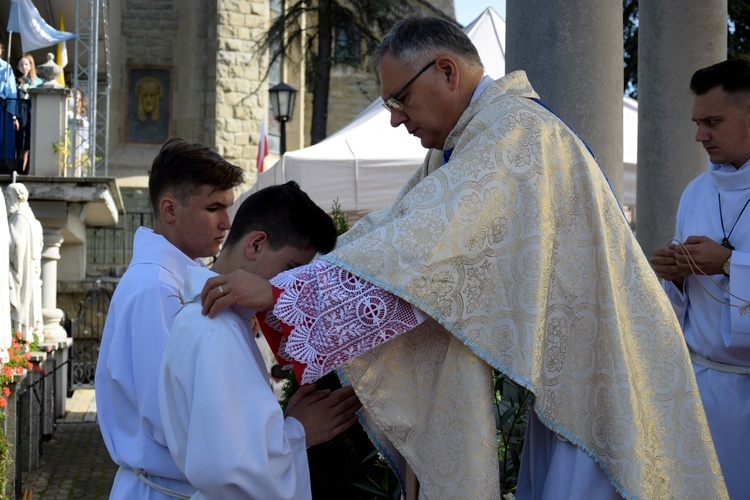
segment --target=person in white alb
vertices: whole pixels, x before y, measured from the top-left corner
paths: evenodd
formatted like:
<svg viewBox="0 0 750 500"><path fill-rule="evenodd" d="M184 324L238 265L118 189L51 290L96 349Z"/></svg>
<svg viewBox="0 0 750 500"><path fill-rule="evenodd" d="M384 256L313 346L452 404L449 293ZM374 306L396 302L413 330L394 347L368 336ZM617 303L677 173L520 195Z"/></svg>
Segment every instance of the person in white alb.
<svg viewBox="0 0 750 500"><path fill-rule="evenodd" d="M750 475L745 464L750 442L750 313L750 184L750 59L739 58L722 62L694 72L690 85L694 98L692 117L697 126L696 141L701 142L709 156L708 171L698 176L685 189L678 208L674 238L671 244L654 250L651 261L655 271L664 281L664 286L682 324L685 340L690 351L699 390L730 498L743 498L750 495Z"/></svg>
<svg viewBox="0 0 750 500"><path fill-rule="evenodd" d="M149 194L155 218L153 230L142 227L135 233L132 259L113 296L106 320L95 376L95 389L99 426L111 457L119 466L110 499L165 499L171 497L145 484L143 478L170 490L189 495L194 491L171 458L164 439L158 405L157 388L158 376L171 325L181 304L175 296L182 290L187 268L205 266L200 259L217 254L230 225L228 210L233 201L232 188L242 181L242 171L205 146L174 138L164 144L152 164L149 181Z"/></svg>
<svg viewBox="0 0 750 500"><path fill-rule="evenodd" d="M178 467L199 494L192 498L241 499L302 499L311 497L306 448L328 440L356 423L359 403L351 387L346 387L330 393L323 391L312 392L314 385L304 387L293 396L283 412L271 388L263 357L255 341L252 325L254 311L240 307L228 308L212 320L201 314L200 293L208 278L242 269L270 279L280 272L308 263L318 252L328 253L336 243L336 231L332 221L293 181L282 185L265 188L249 196L239 208L223 249L211 269L189 267L181 295L184 305L175 317L165 354L159 385L159 399L164 433L168 447Z"/></svg>

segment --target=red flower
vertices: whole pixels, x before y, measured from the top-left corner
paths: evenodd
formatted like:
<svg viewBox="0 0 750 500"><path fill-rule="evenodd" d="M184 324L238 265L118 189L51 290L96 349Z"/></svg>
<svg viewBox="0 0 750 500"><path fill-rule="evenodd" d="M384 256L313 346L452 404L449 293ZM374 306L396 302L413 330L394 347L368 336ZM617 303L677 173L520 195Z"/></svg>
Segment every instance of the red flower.
<svg viewBox="0 0 750 500"><path fill-rule="evenodd" d="M31 368L32 370L34 365L30 362L28 362L27 365L27 369L31 370Z"/></svg>
<svg viewBox="0 0 750 500"><path fill-rule="evenodd" d="M6 377L12 377L13 375L13 371L11 367L6 366L3 368L3 372Z"/></svg>
<svg viewBox="0 0 750 500"><path fill-rule="evenodd" d="M22 375L24 372L24 368L19 366L18 368L17 366L15 370L16 374Z"/></svg>
<svg viewBox="0 0 750 500"><path fill-rule="evenodd" d="M6 396L10 396L11 392L11 391L9 387L4 387L2 393Z"/></svg>
<svg viewBox="0 0 750 500"><path fill-rule="evenodd" d="M29 359L30 361L31 353L27 351L23 354L24 358L28 361Z"/></svg>
<svg viewBox="0 0 750 500"><path fill-rule="evenodd" d="M3 408L7 406L7 401L4 397L0 397L0 407L2 407Z"/></svg>

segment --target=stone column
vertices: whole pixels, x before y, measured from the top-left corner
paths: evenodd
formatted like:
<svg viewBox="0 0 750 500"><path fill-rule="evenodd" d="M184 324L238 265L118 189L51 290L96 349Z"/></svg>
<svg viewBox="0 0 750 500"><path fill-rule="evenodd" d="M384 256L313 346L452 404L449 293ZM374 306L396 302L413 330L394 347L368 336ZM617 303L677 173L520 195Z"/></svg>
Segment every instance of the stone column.
<svg viewBox="0 0 750 500"><path fill-rule="evenodd" d="M44 323L45 341L60 341L67 338L67 334L60 323L64 315L62 311L56 307L57 283L57 264L60 257L60 248L64 239L60 229L50 228L45 227L43 232L44 238L44 245L42 253L42 312Z"/></svg>
<svg viewBox="0 0 750 500"><path fill-rule="evenodd" d="M65 89L45 88L38 87L30 90L32 105L31 132L31 145L34 153L30 155L29 174L39 176L62 176L67 170L61 171L59 164L59 155L53 151L53 143L64 146L67 123L67 98L69 91Z"/></svg>
<svg viewBox="0 0 750 500"><path fill-rule="evenodd" d="M623 177L623 62L622 3L615 0L583 0L559 2L540 0L507 0L506 71L525 70L532 85L545 103L587 143L610 182L617 197L621 200Z"/></svg>
<svg viewBox="0 0 750 500"><path fill-rule="evenodd" d="M727 41L727 0L702 0L698 2L685 2L681 0L640 0L639 10L638 89L639 113L638 120L637 237L646 255L650 257L654 248L666 246L674 234L675 218L681 194L688 182L707 169L707 156L701 145L695 141L696 126L691 120L693 97L689 89L690 78L696 70L726 59Z"/></svg>

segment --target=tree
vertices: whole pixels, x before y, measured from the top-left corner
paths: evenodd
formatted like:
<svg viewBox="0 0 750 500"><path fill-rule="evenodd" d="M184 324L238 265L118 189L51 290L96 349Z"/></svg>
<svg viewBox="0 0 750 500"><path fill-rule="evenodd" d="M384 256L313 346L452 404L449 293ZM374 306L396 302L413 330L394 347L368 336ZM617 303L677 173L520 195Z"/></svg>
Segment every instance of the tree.
<svg viewBox="0 0 750 500"><path fill-rule="evenodd" d="M638 37L638 0L623 0L623 26L624 48L624 72L625 92L632 97L637 97L637 59ZM727 58L733 58L743 55L750 56L750 0L728 0L728 21L727 25L728 37Z"/></svg>
<svg viewBox="0 0 750 500"><path fill-rule="evenodd" d="M359 44L358 48L348 47L355 53L364 45L367 54L376 46L390 27L398 20L417 11L448 17L441 11L425 0L400 1L395 0L292 0L282 8L283 13L274 20L259 42L258 48L260 53L270 51L271 62L291 52L294 47L300 47L307 56L307 72L313 97L311 135L312 144L319 142L327 136L327 117L331 70L335 60L334 44L337 34L343 35L349 44ZM305 18L304 26L299 22Z"/></svg>
<svg viewBox="0 0 750 500"><path fill-rule="evenodd" d="M623 0L623 25L624 47L624 92L634 98L637 98L637 59L638 37L638 0Z"/></svg>
<svg viewBox="0 0 750 500"><path fill-rule="evenodd" d="M744 55L750 56L750 0L728 0L728 7L729 22L728 31L728 57L733 58Z"/></svg>
<svg viewBox="0 0 750 500"><path fill-rule="evenodd" d="M307 56L307 71L313 95L311 137L313 145L326 137L328 100L331 70L334 59L333 44L337 30L345 30L349 40L356 41L370 49L376 45L390 26L399 19L414 11L410 4L393 0L318 0L314 2L307 0L293 0L283 8L283 12L272 23L259 44L259 52L270 51L269 57L272 62L292 52L295 47L300 47ZM305 24L300 23L305 18Z"/></svg>

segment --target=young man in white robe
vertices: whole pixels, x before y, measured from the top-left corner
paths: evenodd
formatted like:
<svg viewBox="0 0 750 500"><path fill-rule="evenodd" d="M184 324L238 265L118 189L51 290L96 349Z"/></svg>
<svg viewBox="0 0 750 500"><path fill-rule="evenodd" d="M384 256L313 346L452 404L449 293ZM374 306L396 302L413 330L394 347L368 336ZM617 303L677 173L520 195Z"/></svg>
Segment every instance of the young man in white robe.
<svg viewBox="0 0 750 500"><path fill-rule="evenodd" d="M501 498L493 381L496 369L535 395L519 476L517 498L665 498L726 498L726 494L687 353L671 305L649 265L601 171L582 141L557 117L544 107L522 71L511 73L496 81L485 75L475 47L456 25L438 18L408 18L396 23L375 51L372 59L381 79L381 93L394 127L402 125L430 149L425 161L388 209L367 215L339 239L336 250L306 266L279 274L271 283L239 272L209 279L203 292L204 311L213 314L224 306L238 304L274 313L265 326L281 330L280 356L292 359L303 382L340 366L340 375L354 387L363 406L362 418L376 444L403 481L407 463L418 479L420 498ZM428 317L422 322L413 309Z"/></svg>
<svg viewBox="0 0 750 500"><path fill-rule="evenodd" d="M361 407L351 388L339 389L326 398L318 399L327 393L321 391L315 397L305 397L315 386L305 386L291 398L284 414L271 388L264 360L255 341L252 325L253 311L238 306L226 309L212 319L201 314L200 293L207 279L239 269L270 279L280 272L308 264L316 254L332 251L336 241L336 231L332 221L294 182L269 187L252 194L239 207L225 244L212 269L189 268L182 295L186 305L176 315L165 354L159 387L160 408L166 441L178 467L203 498L311 499L306 448L328 440L357 422L355 411Z"/></svg>
<svg viewBox="0 0 750 500"><path fill-rule="evenodd" d="M194 491L173 461L166 446L159 414L157 387L159 371L174 317L180 307L179 295L188 267L205 267L201 259L216 255L230 225L228 210L234 199L232 189L243 181L242 171L205 146L174 137L164 144L152 164L149 179L149 194L154 217L154 229L139 228L134 237L133 256L128 268L118 284L109 307L97 364L95 387L99 426L111 457L119 466L110 499L166 499L170 497L143 482L140 477L147 477L164 488L188 494Z"/></svg>
<svg viewBox="0 0 750 500"><path fill-rule="evenodd" d="M733 59L694 72L690 85L694 98L692 118L697 126L695 140L702 143L709 157L708 171L695 178L685 189L679 205L673 243L654 250L651 260L655 271L664 281L664 286L680 319L719 460L730 496L738 499L750 496L750 477L746 464L750 440L750 314L746 311L750 297L750 152L750 59Z"/></svg>

